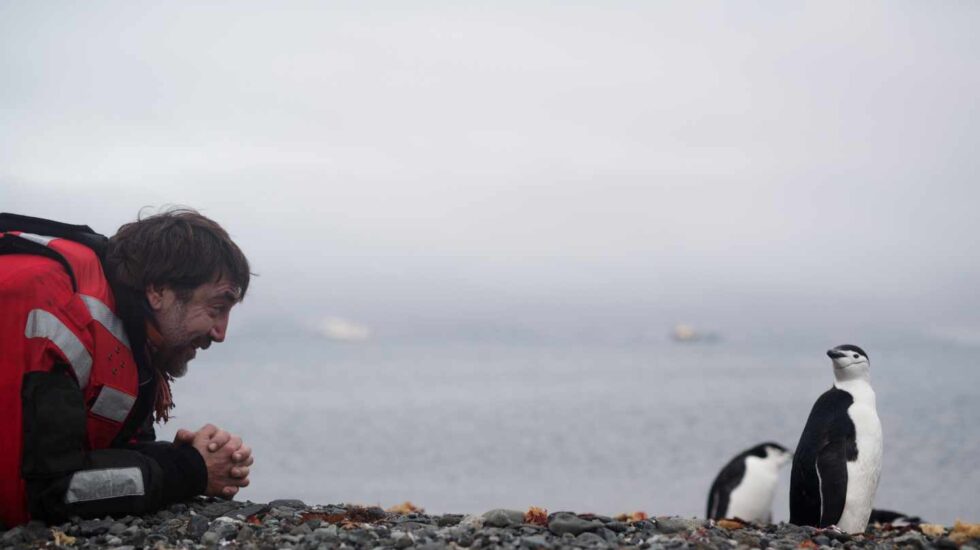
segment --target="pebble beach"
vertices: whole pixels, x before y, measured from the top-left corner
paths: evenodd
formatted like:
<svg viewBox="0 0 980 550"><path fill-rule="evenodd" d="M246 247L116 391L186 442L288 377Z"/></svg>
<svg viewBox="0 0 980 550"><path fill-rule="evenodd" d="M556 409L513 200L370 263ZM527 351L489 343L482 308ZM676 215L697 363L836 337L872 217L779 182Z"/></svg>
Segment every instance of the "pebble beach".
<svg viewBox="0 0 980 550"><path fill-rule="evenodd" d="M277 500L265 503L201 499L175 505L151 515L71 521L57 526L35 522L0 532L0 548L113 548L117 550L224 547L253 549L276 548L319 549L342 548L402 549L487 548L541 549L550 548L641 548L811 549L956 548L980 548L980 525L959 523L953 526L925 524L901 527L874 525L863 534L855 535L782 523L762 527L733 520L709 521L701 519L663 516L651 518L640 512L609 516L532 508L526 511L499 509L476 515L447 514L431 516L409 502L386 510L379 507L347 505L309 506L300 500Z"/></svg>

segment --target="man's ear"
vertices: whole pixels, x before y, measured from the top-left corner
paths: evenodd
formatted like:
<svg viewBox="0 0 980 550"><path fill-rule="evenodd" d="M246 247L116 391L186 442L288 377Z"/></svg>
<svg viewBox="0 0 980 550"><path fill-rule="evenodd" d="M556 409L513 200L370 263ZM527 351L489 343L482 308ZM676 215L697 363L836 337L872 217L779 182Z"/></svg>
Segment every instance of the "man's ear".
<svg viewBox="0 0 980 550"><path fill-rule="evenodd" d="M151 284L146 287L146 298L152 310L159 311L163 306L166 287Z"/></svg>

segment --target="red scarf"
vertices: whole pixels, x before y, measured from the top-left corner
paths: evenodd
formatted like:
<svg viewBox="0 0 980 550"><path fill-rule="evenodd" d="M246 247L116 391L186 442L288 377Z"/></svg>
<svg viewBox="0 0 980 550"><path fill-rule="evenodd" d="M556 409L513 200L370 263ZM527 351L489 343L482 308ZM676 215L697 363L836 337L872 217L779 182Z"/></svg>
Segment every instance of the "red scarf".
<svg viewBox="0 0 980 550"><path fill-rule="evenodd" d="M157 389L154 404L154 418L157 423L166 423L170 418L170 411L175 408L170 385L173 377L158 368L154 368L154 372L156 377ZM152 362L152 360L162 345L163 341L163 336L151 321L147 320L146 324L147 344L147 350Z"/></svg>

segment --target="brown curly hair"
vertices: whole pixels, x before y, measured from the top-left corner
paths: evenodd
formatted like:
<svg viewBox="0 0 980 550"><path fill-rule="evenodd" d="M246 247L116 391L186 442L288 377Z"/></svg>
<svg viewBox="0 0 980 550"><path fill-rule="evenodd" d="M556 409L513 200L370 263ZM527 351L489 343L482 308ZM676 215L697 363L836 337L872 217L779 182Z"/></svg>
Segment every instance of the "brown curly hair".
<svg viewBox="0 0 980 550"><path fill-rule="evenodd" d="M219 224L190 208L176 207L123 225L109 241L105 262L107 274L115 284L142 295L149 286L167 286L174 290L182 301L187 301L197 287L206 282L220 280L223 276L239 288L239 300L243 299L248 287L251 275L248 259Z"/></svg>

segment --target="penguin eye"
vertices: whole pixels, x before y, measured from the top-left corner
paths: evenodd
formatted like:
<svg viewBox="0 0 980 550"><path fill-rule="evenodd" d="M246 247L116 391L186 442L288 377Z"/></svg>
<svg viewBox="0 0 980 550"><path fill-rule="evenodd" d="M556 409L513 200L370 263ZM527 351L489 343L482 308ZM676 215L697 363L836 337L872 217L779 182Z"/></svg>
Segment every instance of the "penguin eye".
<svg viewBox="0 0 980 550"><path fill-rule="evenodd" d="M860 356L857 354L853 354L853 358L857 359Z"/></svg>

